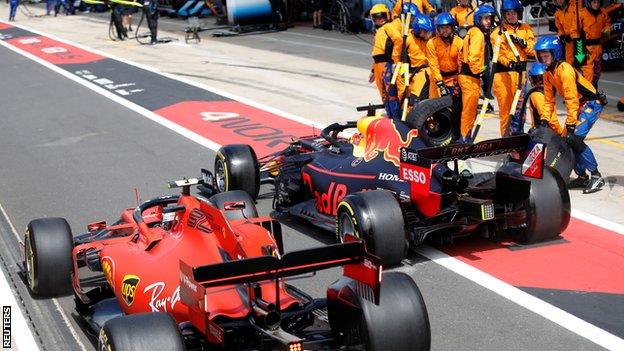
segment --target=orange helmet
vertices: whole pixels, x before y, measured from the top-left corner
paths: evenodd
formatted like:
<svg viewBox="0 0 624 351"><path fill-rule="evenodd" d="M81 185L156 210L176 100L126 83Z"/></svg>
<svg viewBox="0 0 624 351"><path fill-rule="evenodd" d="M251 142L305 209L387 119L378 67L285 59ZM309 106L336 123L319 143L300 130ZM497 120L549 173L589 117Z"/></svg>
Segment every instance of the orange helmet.
<svg viewBox="0 0 624 351"><path fill-rule="evenodd" d="M385 18L388 19L390 18L389 14L389 10L385 4L377 4L371 7L370 13L371 17L375 17L379 15L385 15Z"/></svg>

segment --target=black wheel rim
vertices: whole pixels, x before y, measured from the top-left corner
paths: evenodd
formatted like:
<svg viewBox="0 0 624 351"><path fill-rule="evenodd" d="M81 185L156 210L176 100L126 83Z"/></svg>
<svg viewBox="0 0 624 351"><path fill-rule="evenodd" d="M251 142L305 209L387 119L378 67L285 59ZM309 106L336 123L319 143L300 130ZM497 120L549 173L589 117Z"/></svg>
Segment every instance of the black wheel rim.
<svg viewBox="0 0 624 351"><path fill-rule="evenodd" d="M345 212L344 212L340 214L339 221L339 238L340 242L344 242L344 236L348 233L353 235L357 237L359 237L356 230L354 223L352 221L351 216L350 216Z"/></svg>
<svg viewBox="0 0 624 351"><path fill-rule="evenodd" d="M437 113L426 118L424 125L425 132L433 142L440 143L446 141L450 137L451 133L451 122L449 118L445 114L441 113Z"/></svg>

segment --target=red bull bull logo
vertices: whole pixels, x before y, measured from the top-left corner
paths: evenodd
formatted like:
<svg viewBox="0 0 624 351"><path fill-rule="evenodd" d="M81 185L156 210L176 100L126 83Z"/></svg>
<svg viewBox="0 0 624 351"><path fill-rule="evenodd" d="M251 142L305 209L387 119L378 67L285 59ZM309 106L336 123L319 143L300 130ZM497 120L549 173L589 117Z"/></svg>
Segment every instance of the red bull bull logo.
<svg viewBox="0 0 624 351"><path fill-rule="evenodd" d="M394 123L398 123L390 118L381 117L363 117L358 122L358 129L364 137L359 140L358 145L355 145L353 152L355 157L360 157L366 162L370 162L382 153L385 161L393 163L396 167L399 167L400 161L400 154L401 148L407 148L411 144L413 139L419 135L417 129L410 129L404 139Z"/></svg>

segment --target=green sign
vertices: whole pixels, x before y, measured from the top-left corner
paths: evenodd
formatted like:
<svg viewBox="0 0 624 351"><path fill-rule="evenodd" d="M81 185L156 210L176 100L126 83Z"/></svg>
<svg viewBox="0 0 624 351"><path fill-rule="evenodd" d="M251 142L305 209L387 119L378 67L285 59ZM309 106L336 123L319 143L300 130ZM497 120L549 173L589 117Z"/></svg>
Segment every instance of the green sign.
<svg viewBox="0 0 624 351"><path fill-rule="evenodd" d="M579 66L586 65L587 55L584 41L581 37L581 39L576 39L573 41L574 53L574 63Z"/></svg>

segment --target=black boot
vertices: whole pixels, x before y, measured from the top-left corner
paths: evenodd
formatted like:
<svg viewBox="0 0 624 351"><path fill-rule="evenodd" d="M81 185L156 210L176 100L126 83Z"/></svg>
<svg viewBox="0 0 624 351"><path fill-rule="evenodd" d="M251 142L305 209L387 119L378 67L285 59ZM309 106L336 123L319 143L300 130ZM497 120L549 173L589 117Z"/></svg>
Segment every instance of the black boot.
<svg viewBox="0 0 624 351"><path fill-rule="evenodd" d="M568 188L571 189L580 188L584 188L588 185L590 181L589 177L585 174L579 176L568 184Z"/></svg>
<svg viewBox="0 0 624 351"><path fill-rule="evenodd" d="M605 185L605 181L604 180L599 172L596 172L596 173L592 175L588 183L584 189L583 192L584 194L588 194L596 192L603 186Z"/></svg>

